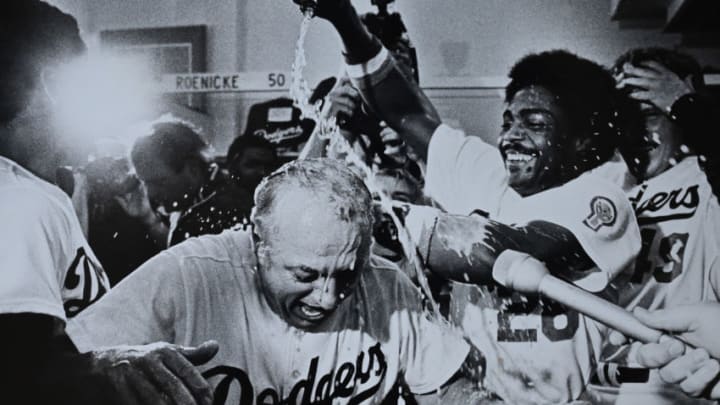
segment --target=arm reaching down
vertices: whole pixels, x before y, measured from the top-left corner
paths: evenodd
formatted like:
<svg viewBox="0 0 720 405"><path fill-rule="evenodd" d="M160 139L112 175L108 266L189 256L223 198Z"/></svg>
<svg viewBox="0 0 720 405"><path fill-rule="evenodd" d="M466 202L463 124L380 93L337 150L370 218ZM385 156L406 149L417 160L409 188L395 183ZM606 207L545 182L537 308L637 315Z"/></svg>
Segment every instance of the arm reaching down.
<svg viewBox="0 0 720 405"><path fill-rule="evenodd" d="M383 48L378 39L369 33L349 0L317 0L316 15L327 20L333 25L340 36L345 50L344 54L348 68L348 73L355 85L360 91L364 100L382 120L403 136L407 143L414 148L422 157L426 156L429 141L436 128L442 123L439 116L430 102L421 89L402 73L391 55Z"/></svg>
<svg viewBox="0 0 720 405"><path fill-rule="evenodd" d="M62 322L47 315L26 313L0 315L0 327L3 331L0 341L0 354L4 360L0 370L0 385L4 397L9 403L38 404L145 404L149 405L171 400L178 404L195 405L212 404L212 392L208 383L193 366L205 363L214 356L218 349L217 343L209 342L195 349L160 343L142 346L120 347L89 353L79 353L62 328Z"/></svg>

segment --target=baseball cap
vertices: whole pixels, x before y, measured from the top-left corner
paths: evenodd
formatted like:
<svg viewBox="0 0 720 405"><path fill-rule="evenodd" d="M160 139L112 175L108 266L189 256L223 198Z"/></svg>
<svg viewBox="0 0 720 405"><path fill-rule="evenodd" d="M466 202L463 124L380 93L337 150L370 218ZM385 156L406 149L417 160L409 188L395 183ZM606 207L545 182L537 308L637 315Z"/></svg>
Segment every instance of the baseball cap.
<svg viewBox="0 0 720 405"><path fill-rule="evenodd" d="M289 160L298 156L303 144L307 141L315 127L315 122L307 118L301 118L301 110L294 106L292 98L281 97L254 104L250 107L243 136L260 136L275 146L278 158ZM323 99L331 90L335 82L335 78L328 78L317 85L309 100L312 105L318 100Z"/></svg>
<svg viewBox="0 0 720 405"><path fill-rule="evenodd" d="M297 158L302 145L309 137L315 126L314 120L306 119L301 119L301 111L293 105L293 99L282 97L252 105L248 114L246 127L243 136L257 136L263 138L275 146L278 157L288 159Z"/></svg>

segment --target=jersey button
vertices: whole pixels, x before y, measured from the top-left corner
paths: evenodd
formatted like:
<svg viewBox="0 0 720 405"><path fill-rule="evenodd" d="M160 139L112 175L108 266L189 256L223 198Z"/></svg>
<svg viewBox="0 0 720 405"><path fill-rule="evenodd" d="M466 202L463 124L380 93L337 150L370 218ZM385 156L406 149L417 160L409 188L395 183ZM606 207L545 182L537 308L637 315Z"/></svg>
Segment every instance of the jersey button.
<svg viewBox="0 0 720 405"><path fill-rule="evenodd" d="M292 373L293 378L299 378L301 374L300 371L296 370L295 369Z"/></svg>

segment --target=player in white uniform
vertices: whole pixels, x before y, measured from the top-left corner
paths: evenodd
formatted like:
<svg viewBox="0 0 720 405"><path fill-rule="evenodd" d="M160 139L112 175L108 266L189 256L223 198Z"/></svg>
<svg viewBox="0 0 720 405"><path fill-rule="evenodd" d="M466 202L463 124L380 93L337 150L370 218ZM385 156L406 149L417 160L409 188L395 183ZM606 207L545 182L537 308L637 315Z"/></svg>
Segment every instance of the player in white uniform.
<svg viewBox="0 0 720 405"><path fill-rule="evenodd" d="M537 297L523 297L493 288L490 273L494 260L503 249L511 248L537 255L556 271L597 291L634 258L639 248L639 234L629 203L620 189L596 176L584 173L609 159L616 145L617 132L613 127L614 81L602 67L562 51L530 56L514 67L499 150L442 124L439 117L418 87L408 82L386 50L363 29L349 1L318 1L314 8L317 15L328 20L336 27L344 44L348 72L370 106L420 154L428 153L427 192L446 210L464 217L440 216L429 239L419 241L431 270L456 280L489 285L483 288L467 285L454 287L455 320L463 326L467 335L486 357L485 387L510 403L568 402L581 396L593 366L599 335L591 328L585 328L585 319L553 303L538 304ZM507 224L466 216L471 213L480 213Z"/></svg>
<svg viewBox="0 0 720 405"><path fill-rule="evenodd" d="M220 354L204 368L203 375L215 386L215 403L232 404L327 403L375 403L391 401L400 382L413 393L418 401L454 403L458 400L434 393L454 377L470 351L468 346L456 330L433 319L423 310L420 294L403 272L386 260L370 256L372 221L371 197L364 185L341 161L330 159L305 159L287 164L265 179L255 192L254 232L228 231L220 235L194 238L151 259L97 303L70 322L67 332L82 352L114 344L139 344L160 340L191 346L210 338L219 340ZM453 389L461 388L460 382L471 384L466 380L454 380Z"/></svg>
<svg viewBox="0 0 720 405"><path fill-rule="evenodd" d="M0 156L0 221L3 225L3 230L0 234L0 265L3 281L0 285L0 313L15 313L30 312L49 315L63 321L72 316L102 296L109 288L109 282L103 270L86 241L69 197L57 187L41 179L11 160Z"/></svg>
<svg viewBox="0 0 720 405"><path fill-rule="evenodd" d="M717 301L720 296L720 238L716 232L720 227L720 207L706 176L700 166L697 151L690 149L688 136L699 136L685 133L680 114L673 106L679 99L689 96L702 85L702 75L699 64L688 56L664 49L638 49L621 56L616 63L619 86L628 89L630 96L638 101L645 127L622 148L622 153L637 183L631 183L627 193L632 203L641 229L642 249L632 270L618 278L613 283L620 298L620 304L630 309L639 308L654 310L707 301ZM606 402L628 403L633 402L671 403L696 402L684 396L679 388L666 383L657 372L639 368L635 356L636 346L614 347L609 341L604 351L606 364L598 372L598 383L605 383L595 388Z"/></svg>
<svg viewBox="0 0 720 405"><path fill-rule="evenodd" d="M188 394L183 398L177 397L175 387L187 382L199 391L207 385L199 374L187 371L194 353L162 346L80 355L64 333L65 321L102 296L109 288L108 279L85 239L70 199L57 187L52 185L57 167L73 163L65 160L66 146L71 142L56 127L57 82L58 74L85 50L75 19L52 6L37 0L7 0L0 7L0 37L4 43L0 50L0 219L0 372L0 391L3 403L26 404L114 403L120 401L157 404L164 394L187 405L198 403ZM162 361L175 361L187 373L176 376L170 370L163 376L153 370ZM170 385L154 387L155 382ZM144 395L143 401L135 396Z"/></svg>

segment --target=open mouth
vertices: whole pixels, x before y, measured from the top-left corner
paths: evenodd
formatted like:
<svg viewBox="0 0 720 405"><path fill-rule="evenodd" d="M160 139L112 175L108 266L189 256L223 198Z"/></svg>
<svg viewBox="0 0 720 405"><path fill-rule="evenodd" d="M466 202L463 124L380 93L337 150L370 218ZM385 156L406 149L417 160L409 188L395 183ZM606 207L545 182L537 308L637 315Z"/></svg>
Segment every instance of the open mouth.
<svg viewBox="0 0 720 405"><path fill-rule="evenodd" d="M514 169L518 169L526 166L533 162L537 157L538 155L536 151L516 145L509 145L501 147L501 149L507 168L511 170Z"/></svg>
<svg viewBox="0 0 720 405"><path fill-rule="evenodd" d="M295 313L297 317L306 322L313 324L315 324L325 319L328 313L324 310L320 308L308 305L301 302L295 307Z"/></svg>

